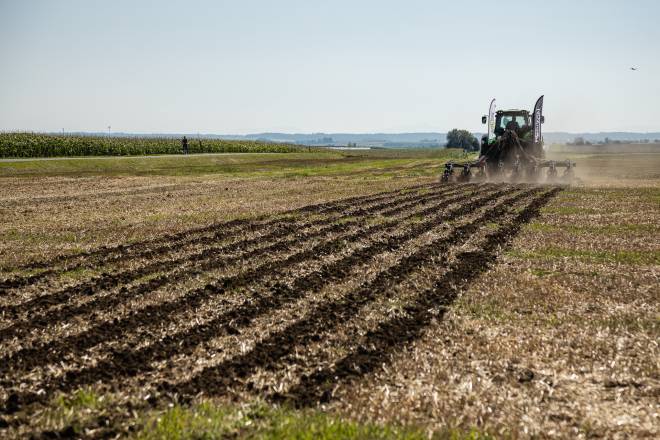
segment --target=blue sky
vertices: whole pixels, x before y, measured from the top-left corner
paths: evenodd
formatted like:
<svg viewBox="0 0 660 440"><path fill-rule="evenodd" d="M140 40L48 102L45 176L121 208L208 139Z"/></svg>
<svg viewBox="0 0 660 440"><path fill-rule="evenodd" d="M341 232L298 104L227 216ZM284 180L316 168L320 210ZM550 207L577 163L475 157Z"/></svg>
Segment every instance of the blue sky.
<svg viewBox="0 0 660 440"><path fill-rule="evenodd" d="M60 1L0 0L0 130L99 131L152 132L249 133L265 131L306 132L357 132L446 131L455 127L481 131L480 117L494 96L501 108L530 108L540 94L545 94L546 131L660 131L660 3L656 0L436 1L297 1L289 0L267 1Z"/></svg>

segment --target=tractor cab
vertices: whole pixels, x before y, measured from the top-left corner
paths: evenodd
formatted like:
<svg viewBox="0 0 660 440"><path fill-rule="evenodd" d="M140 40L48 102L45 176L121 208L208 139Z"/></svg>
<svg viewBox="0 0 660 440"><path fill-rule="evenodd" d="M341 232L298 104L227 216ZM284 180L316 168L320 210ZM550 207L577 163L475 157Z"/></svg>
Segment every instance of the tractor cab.
<svg viewBox="0 0 660 440"><path fill-rule="evenodd" d="M518 133L522 130L530 127L530 121L529 112L525 110L508 110L506 111L498 111L496 114L495 127L494 131L497 137L502 136L507 129L515 131Z"/></svg>
<svg viewBox="0 0 660 440"><path fill-rule="evenodd" d="M500 110L494 113L494 121L491 130L492 136L489 140L486 134L482 140L484 144L493 142L504 134L506 130L514 130L519 137L529 137L533 127L533 124L530 111L524 110L519 110L513 109L511 110ZM489 116L482 116L482 123L486 124ZM545 119L541 114L539 122L543 123Z"/></svg>

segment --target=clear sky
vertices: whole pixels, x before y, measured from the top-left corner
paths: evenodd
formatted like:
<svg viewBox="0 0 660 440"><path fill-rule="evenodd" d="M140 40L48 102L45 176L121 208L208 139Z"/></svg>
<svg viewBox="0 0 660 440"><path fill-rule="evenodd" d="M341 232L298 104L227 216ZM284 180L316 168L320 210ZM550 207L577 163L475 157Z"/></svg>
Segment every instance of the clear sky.
<svg viewBox="0 0 660 440"><path fill-rule="evenodd" d="M501 108L531 108L538 95L545 94L546 131L660 131L660 0L564 0L526 1L356 0L192 1L0 0L0 130L70 131L79 130L135 132L250 133L266 131L305 132L446 131L455 127L482 131L480 119L494 96Z"/></svg>

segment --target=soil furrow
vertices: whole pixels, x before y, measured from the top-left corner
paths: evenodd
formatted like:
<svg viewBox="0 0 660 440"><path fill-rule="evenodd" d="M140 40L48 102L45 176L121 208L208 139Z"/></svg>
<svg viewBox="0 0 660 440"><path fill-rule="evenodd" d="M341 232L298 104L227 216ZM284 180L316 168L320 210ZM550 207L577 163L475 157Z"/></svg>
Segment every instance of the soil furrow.
<svg viewBox="0 0 660 440"><path fill-rule="evenodd" d="M222 252L226 249L238 249L257 242L264 243L273 238L278 238L307 227L326 225L338 220L338 217L332 218L293 222L279 222L274 225L275 230L268 234L252 239L248 238L214 249L206 249L198 253L184 256L178 259L152 263L148 265L125 271L116 272L111 274L105 274L82 283L67 287L61 290L36 297L19 304L0 306L0 313L6 313L14 316L41 307L52 307L76 295L94 295L97 291L123 284L159 271L168 270L187 263L198 261L202 261L216 253ZM420 197L435 197L455 191L449 190L442 191L421 196L416 194L406 195L398 199L379 204L364 207L360 207L342 214L353 216L362 216L369 215L379 210L398 206L416 200ZM215 236L207 237L204 241L211 241L228 238L219 233Z"/></svg>
<svg viewBox="0 0 660 440"><path fill-rule="evenodd" d="M269 240L281 238L307 227L317 227L338 220L334 218L289 225L282 227L267 235L221 246L208 248L201 252L173 260L157 262L134 270L111 275L99 281L79 284L48 295L42 296L18 305L0 307L0 312L15 316L19 313L30 312L29 320L18 321L6 328L0 330L0 341L21 335L36 328L48 326L65 321L76 315L93 312L99 312L116 305L126 300L146 293L168 284L203 273L220 264L231 264L243 258L254 258L262 253L262 248L248 250L244 248L256 245L268 244ZM97 294L99 289L105 289L129 282L153 273L171 270L183 265L188 266L173 273L167 273L141 284L123 289L118 292L97 298L79 305L73 304L38 314L40 308L48 308L82 295L88 296ZM412 206L433 201L454 193L455 192L439 192L421 196L404 204L408 198L368 208L361 208L361 215L367 215L382 212L386 215L394 215ZM342 223L347 227L359 221ZM223 255L230 252L237 255ZM396 208L381 210L392 206Z"/></svg>
<svg viewBox="0 0 660 440"><path fill-rule="evenodd" d="M283 259L266 262L254 268L229 277L224 277L217 281L192 291L172 301L149 306L135 311L121 319L100 323L81 333L31 347L22 349L17 352L3 358L0 364L0 374L11 371L15 374L42 365L57 361L67 355L81 354L102 342L119 338L140 327L144 328L170 318L174 314L200 306L209 298L223 293L228 289L246 285L269 274L309 259L313 259L321 255L328 254L346 246L347 242L372 234L375 226L369 226L351 233L345 233L316 245L309 249L295 253ZM280 244L272 245L270 252L280 252L289 250L292 243ZM332 232L340 233L346 224L336 224L325 230L322 235ZM470 196L457 196L453 202L462 200ZM400 210L393 207L392 211ZM452 203L448 199L445 203Z"/></svg>
<svg viewBox="0 0 660 440"><path fill-rule="evenodd" d="M113 380L151 370L150 362L171 358L175 355L189 354L201 343L222 334L230 334L250 325L257 317L277 308L282 307L330 283L337 282L350 275L355 265L368 262L373 256L388 250L394 250L423 233L443 223L457 218L465 214L467 208L461 207L449 211L433 206L420 211L411 213L408 217L417 215L432 216L429 220L411 225L403 234L387 237L331 263L322 266L319 270L295 279L291 287L278 283L271 287L269 294L246 299L242 304L199 326L188 329L177 334L169 335L156 343L135 351L130 348L113 352L109 358L101 361L93 367L79 371L71 371L62 378L58 378L56 386L58 390L67 390L102 380ZM487 203L503 195L501 190L473 200L474 204ZM400 227L401 219L378 228L378 232L383 232Z"/></svg>
<svg viewBox="0 0 660 440"><path fill-rule="evenodd" d="M524 225L539 214L541 208L547 204L561 189L555 188L537 197L530 203L510 222L501 226L494 232L487 235L479 250L460 253L445 273L429 289L416 295L417 299L403 309L406 313L380 323L377 328L367 333L359 344L359 348L336 362L332 367L319 370L308 376L302 378L301 382L287 392L285 397L280 395L271 395L270 399L280 401L285 400L298 406L308 406L326 402L332 397L332 391L337 385L360 378L381 367L394 351L400 351L405 345L418 338L424 329L434 320L440 319L462 289L490 268L503 248L507 246Z"/></svg>
<svg viewBox="0 0 660 440"><path fill-rule="evenodd" d="M379 296L385 295L388 290L417 269L417 267L435 256L441 256L450 247L471 231L475 230L505 212L511 204L539 189L533 189L519 194L490 208L476 220L456 228L448 236L440 238L418 249L410 255L404 258L396 265L378 274L376 278L344 296L339 300L330 300L317 305L307 316L258 342L246 353L205 369L186 382L179 384L162 383L161 388L184 395L194 395L200 391L214 395L222 394L228 387L246 377L259 367L271 368L282 358L291 353L296 346L308 343L318 338L319 331L327 332L344 320L348 319ZM479 209L484 203L474 200L462 207L463 215Z"/></svg>
<svg viewBox="0 0 660 440"><path fill-rule="evenodd" d="M72 255L62 255L46 261L32 263L18 267L19 270L47 269L42 272L28 276L16 277L0 281L0 295L8 289L28 286L58 273L78 268L77 264L69 267L54 270L53 266L63 263L68 263L79 260L84 260L87 265L94 265L108 260L108 255L117 254L119 258L143 256L148 256L152 251L149 246L165 243L164 248L169 248L179 241L184 240L189 240L191 235L203 234L221 229L223 233L234 232L234 234L241 233L244 228L258 228L271 226L284 221L280 219L268 220L268 216L261 216L251 219L238 219L189 230L174 234L167 234L156 239L112 247L103 247L93 250ZM426 188L434 188L436 184L425 184L402 189L346 199L342 199L326 203L318 204L283 212L279 215L290 215L298 213L323 213L335 210L340 211L359 202L364 203L381 200L408 191Z"/></svg>

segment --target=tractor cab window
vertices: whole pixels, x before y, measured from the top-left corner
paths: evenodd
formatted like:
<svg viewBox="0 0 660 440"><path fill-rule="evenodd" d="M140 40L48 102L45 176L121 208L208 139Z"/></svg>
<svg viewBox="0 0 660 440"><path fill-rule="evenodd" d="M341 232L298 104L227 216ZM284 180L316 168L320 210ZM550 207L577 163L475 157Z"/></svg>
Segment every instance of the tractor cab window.
<svg viewBox="0 0 660 440"><path fill-rule="evenodd" d="M526 117L522 115L502 115L499 119L496 128L503 133L504 130L508 128L511 129L519 129L526 125L528 125L528 121Z"/></svg>

